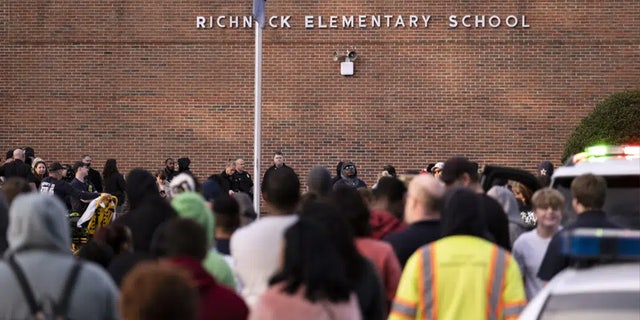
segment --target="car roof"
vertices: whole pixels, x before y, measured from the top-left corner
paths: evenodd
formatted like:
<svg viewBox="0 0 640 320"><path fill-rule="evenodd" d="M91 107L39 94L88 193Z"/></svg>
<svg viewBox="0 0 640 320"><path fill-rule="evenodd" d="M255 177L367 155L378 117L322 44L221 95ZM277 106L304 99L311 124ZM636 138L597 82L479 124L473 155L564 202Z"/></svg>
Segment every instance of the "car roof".
<svg viewBox="0 0 640 320"><path fill-rule="evenodd" d="M601 159L582 162L579 162L573 165L563 166L556 169L553 175L552 180L559 178L570 177L575 177L586 173L590 173L603 176L639 175L640 175L640 159Z"/></svg>
<svg viewBox="0 0 640 320"><path fill-rule="evenodd" d="M588 268L580 269L571 268L558 275L551 283L550 294L557 295L598 292L611 291L640 291L640 262L629 262L604 265L600 265Z"/></svg>

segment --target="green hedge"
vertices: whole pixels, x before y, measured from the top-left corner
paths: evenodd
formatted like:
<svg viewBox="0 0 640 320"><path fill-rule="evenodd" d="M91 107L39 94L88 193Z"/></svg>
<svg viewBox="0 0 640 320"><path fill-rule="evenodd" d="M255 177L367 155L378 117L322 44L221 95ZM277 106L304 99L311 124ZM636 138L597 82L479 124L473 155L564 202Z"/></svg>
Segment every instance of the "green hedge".
<svg viewBox="0 0 640 320"><path fill-rule="evenodd" d="M562 162L564 163L568 157L576 153L582 152L586 147L598 144L615 144L640 143L640 90L636 90L613 94L597 105L593 112L583 119L568 139L562 155Z"/></svg>

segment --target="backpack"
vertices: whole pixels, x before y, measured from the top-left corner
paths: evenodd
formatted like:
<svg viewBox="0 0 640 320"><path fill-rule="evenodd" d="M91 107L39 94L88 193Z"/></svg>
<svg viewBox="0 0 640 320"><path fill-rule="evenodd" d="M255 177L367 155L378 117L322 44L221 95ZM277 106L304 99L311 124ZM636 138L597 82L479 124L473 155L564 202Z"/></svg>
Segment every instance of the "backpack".
<svg viewBox="0 0 640 320"><path fill-rule="evenodd" d="M28 305L33 319L41 320L52 319L59 320L68 319L67 315L72 291L77 281L81 268L81 264L79 261L75 261L66 279L63 290L58 302L50 301L51 311L54 314L48 314L45 310L43 303L38 303L22 269L17 263L14 256L12 254L8 259L8 263L10 267L15 274Z"/></svg>

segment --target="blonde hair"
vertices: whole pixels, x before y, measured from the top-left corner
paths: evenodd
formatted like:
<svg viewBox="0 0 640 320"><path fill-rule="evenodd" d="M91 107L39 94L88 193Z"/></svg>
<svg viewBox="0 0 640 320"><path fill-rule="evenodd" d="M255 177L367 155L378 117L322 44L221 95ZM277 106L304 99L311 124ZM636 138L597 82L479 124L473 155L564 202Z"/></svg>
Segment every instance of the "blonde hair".
<svg viewBox="0 0 640 320"><path fill-rule="evenodd" d="M558 191L554 189L550 188L544 188L535 192L532 197L531 200L532 207L534 210L540 208L545 208L560 209L560 210L564 209L564 203L565 199L563 195Z"/></svg>

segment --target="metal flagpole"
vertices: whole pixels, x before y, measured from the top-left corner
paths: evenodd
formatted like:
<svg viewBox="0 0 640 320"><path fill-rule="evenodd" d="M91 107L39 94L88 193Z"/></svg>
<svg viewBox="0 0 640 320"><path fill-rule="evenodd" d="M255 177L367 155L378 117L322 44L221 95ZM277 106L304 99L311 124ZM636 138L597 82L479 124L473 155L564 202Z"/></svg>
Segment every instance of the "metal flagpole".
<svg viewBox="0 0 640 320"><path fill-rule="evenodd" d="M264 22L264 0L254 0L255 36L255 63L254 96L254 175L255 181L253 190L254 197L253 202L255 211L260 219L261 180L260 171L261 147L261 108L262 60L262 29Z"/></svg>

